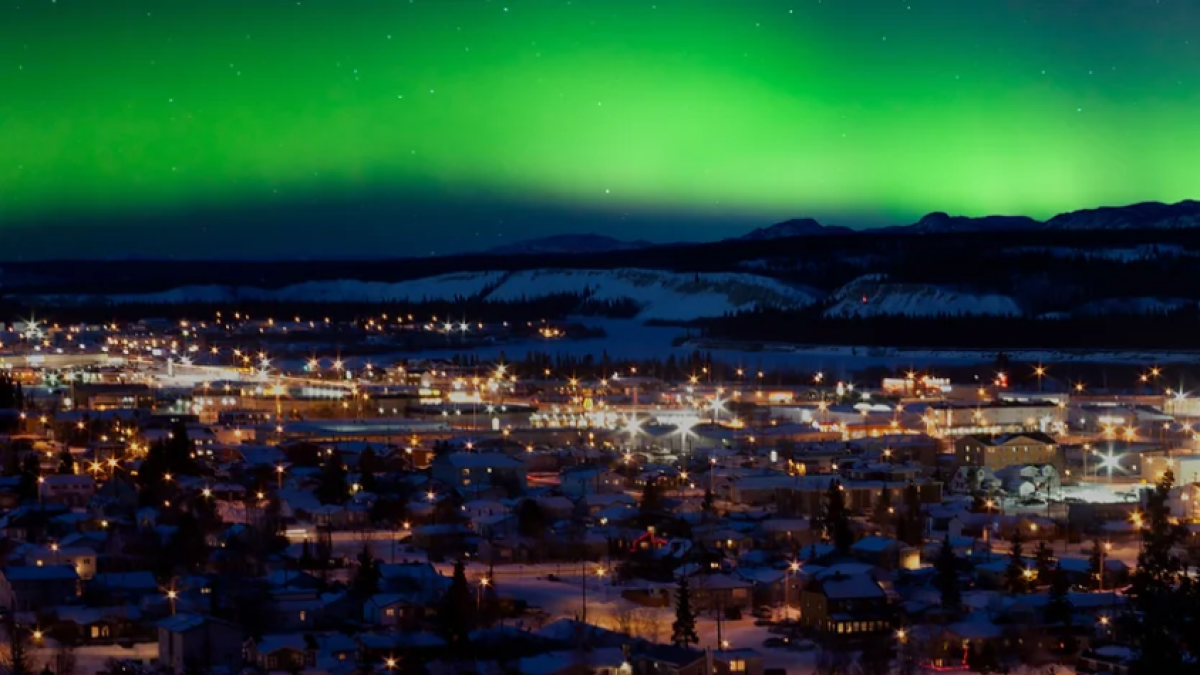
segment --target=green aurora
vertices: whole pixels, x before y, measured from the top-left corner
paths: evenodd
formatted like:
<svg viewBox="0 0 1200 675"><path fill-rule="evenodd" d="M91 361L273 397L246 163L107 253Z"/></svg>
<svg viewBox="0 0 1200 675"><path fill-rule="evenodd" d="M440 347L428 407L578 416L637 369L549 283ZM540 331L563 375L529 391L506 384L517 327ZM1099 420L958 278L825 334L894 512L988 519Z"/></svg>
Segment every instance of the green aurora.
<svg viewBox="0 0 1200 675"><path fill-rule="evenodd" d="M572 0L0 0L0 231L66 216L108 220L116 228L125 217L190 209L251 207L297 199L424 195L452 204L479 199L512 200L570 209L685 214L743 222L812 215L851 225L850 213L880 222L907 222L932 209L972 215L1011 213L1042 217L1077 208L1150 200L1173 201L1197 196L1200 141L1200 1L1180 0ZM701 238L716 232L690 232L677 238Z"/></svg>

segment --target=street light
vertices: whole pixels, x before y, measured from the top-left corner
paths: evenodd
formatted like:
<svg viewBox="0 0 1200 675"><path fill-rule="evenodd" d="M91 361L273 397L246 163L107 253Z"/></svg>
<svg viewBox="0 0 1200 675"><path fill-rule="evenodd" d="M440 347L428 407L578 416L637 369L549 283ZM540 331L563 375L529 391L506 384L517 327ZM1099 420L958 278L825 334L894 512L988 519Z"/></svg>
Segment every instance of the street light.
<svg viewBox="0 0 1200 675"><path fill-rule="evenodd" d="M479 582L479 585L477 591L477 611L481 611L483 590L490 585L490 581L488 577L482 577Z"/></svg>
<svg viewBox="0 0 1200 675"><path fill-rule="evenodd" d="M791 618L790 605L790 589L792 585L791 579L792 575L798 573L800 569L800 564L796 561L792 561L788 566L785 575L785 595L784 600L785 618Z"/></svg>

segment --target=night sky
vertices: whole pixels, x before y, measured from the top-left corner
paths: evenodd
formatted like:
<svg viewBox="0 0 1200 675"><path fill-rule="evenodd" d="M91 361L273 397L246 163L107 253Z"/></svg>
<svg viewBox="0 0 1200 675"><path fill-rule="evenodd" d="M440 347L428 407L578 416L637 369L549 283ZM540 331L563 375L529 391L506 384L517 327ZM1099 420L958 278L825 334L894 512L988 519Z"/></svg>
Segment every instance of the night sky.
<svg viewBox="0 0 1200 675"><path fill-rule="evenodd" d="M1075 208L1200 197L1200 1L1182 0L0 0L0 258L140 255L253 257L422 255L483 248L534 236L583 231L663 241L719 238L795 216L858 227L911 222L926 212L1046 216Z"/></svg>

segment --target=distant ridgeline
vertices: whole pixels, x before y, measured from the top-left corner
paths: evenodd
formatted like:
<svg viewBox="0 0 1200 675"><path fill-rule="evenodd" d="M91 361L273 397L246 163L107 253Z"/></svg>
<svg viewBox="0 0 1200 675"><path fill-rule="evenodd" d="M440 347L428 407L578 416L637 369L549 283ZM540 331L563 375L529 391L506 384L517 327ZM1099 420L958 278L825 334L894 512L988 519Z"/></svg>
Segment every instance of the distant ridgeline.
<svg viewBox="0 0 1200 675"><path fill-rule="evenodd" d="M956 231L854 233L834 230L815 237L807 228L792 227L800 235L683 245L646 246L584 254L477 255L382 261L232 262L6 262L0 290L0 312L9 317L59 308L76 320L125 320L147 316L198 317L212 311L236 309L259 316L319 315L347 319L386 311L421 316L463 317L482 322L555 320L584 315L695 325L712 338L813 343L941 346L1190 348L1200 304L1200 230L1192 228Z"/></svg>

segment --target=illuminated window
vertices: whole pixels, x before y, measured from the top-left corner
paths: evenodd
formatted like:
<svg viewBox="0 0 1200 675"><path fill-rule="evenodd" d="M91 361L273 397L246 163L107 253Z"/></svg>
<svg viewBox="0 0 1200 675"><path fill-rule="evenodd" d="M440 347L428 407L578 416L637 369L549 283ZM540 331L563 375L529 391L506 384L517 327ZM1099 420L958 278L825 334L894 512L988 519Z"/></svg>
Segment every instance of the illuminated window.
<svg viewBox="0 0 1200 675"><path fill-rule="evenodd" d="M299 613L299 619L301 622L305 622L307 618L307 614L305 610L300 610Z"/></svg>
<svg viewBox="0 0 1200 675"><path fill-rule="evenodd" d="M742 673L746 672L746 661L739 659L731 660L729 664L730 672L733 673Z"/></svg>

